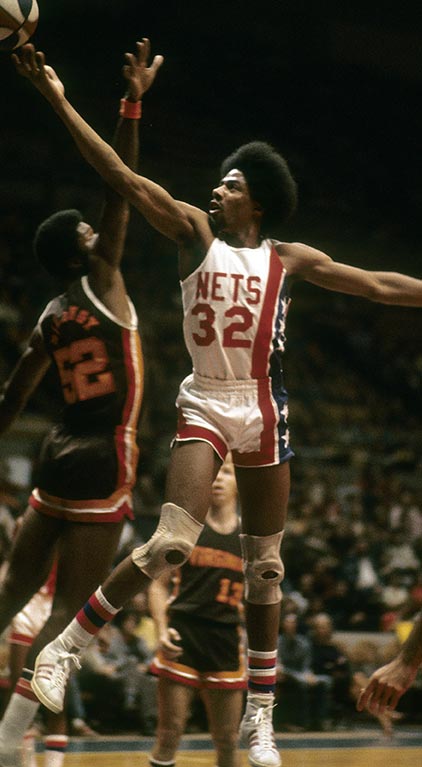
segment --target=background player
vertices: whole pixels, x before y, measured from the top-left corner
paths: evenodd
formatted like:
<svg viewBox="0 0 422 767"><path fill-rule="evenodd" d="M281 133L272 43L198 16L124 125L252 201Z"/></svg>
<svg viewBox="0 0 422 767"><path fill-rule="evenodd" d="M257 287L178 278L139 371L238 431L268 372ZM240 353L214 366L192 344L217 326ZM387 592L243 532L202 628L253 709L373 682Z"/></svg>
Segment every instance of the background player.
<svg viewBox="0 0 422 767"><path fill-rule="evenodd" d="M85 158L106 181L130 201L156 229L178 244L186 343L193 360L194 373L181 384L178 398L179 426L172 452L160 525L152 539L123 561L60 637L41 654L32 687L52 710L61 708L64 684L58 684L69 664L69 652L88 643L100 624L110 619L125 601L165 570L186 560L198 537L208 509L212 483L228 450L232 450L242 510L242 545L246 583L246 618L249 667L248 696L242 731L249 744L249 761L257 767L277 767L281 762L275 743L272 725L281 588L284 570L280 555L290 484L289 460L292 455L287 426L287 401L281 365L290 284L299 278L319 286L385 303L413 306L422 306L422 282L402 274L365 270L334 262L328 255L302 243L280 243L271 238L296 207L296 187L285 160L268 145L257 141L242 147L225 160L207 212L173 199L162 187L128 169L111 148L84 121L66 99L61 81L30 44L14 60L18 70L42 92L68 129ZM95 623L88 617L95 612Z"/></svg>
<svg viewBox="0 0 422 767"><path fill-rule="evenodd" d="M171 767L175 764L175 755L188 718L195 693L199 691L206 708L209 727L217 754L218 767L236 767L240 764L237 750L238 730L242 712L246 676L241 627L241 611L243 591L242 561L239 539L240 528L237 507L237 490L233 463L229 453L212 486L211 504L204 528L190 558L173 577L174 585L173 595L169 598L170 573L152 582L149 591L150 610L159 636L159 651L153 661L151 670L159 676L157 737L150 759L150 767L160 767L163 763Z"/></svg>
<svg viewBox="0 0 422 767"><path fill-rule="evenodd" d="M77 609L109 571L116 551L124 518L132 515L131 490L135 481L138 456L137 431L143 388L143 363L135 309L128 298L120 267L129 217L128 202L108 189L97 235L76 210L60 211L42 223L35 236L35 252L47 270L65 286L65 291L50 302L42 314L25 351L4 387L0 403L0 432L4 431L19 413L51 365L54 369L62 391L63 407L60 419L46 437L41 453L37 487L33 491L21 528L12 549L9 566L0 587L0 633L46 579L54 554L57 550L57 583L51 615L28 653L28 668L23 670L0 726L0 766L16 765L18 747L40 704L30 689L32 663L38 652L68 621ZM148 67L149 43L145 40L137 45L136 55L127 54L124 72L127 88L115 139L116 149L130 165L136 165L138 154L138 120L141 108L140 99L153 82L162 59L158 58Z"/></svg>

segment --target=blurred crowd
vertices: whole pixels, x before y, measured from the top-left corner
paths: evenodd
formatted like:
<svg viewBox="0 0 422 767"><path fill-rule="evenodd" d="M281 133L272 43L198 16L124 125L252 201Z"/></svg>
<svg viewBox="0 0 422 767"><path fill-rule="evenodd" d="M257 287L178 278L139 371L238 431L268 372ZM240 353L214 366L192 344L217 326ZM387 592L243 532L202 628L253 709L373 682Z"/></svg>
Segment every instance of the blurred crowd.
<svg viewBox="0 0 422 767"><path fill-rule="evenodd" d="M422 432L419 425L422 400L422 319L420 310L386 307L300 285L294 287L287 329L288 342L285 357L286 386L289 392L291 442L297 456L292 461L292 494L283 551L286 573L280 643L278 724L299 728L323 728L351 710L359 674L367 673L384 659L422 605ZM119 559L154 532L162 499L164 479L175 422L174 402L179 384L190 368L182 337L180 301L175 250L133 215L124 264L125 277L139 315L146 365L146 387L140 429L141 458L134 496L136 520L123 528ZM98 214L98 184L73 153L53 173L50 157L61 152L58 138L52 152L48 136L31 134L23 162L17 140L0 138L4 178L0 185L0 383L7 378L46 302L57 290L33 260L31 240L37 224L54 209L79 206L91 223ZM153 700L147 668L154 644L146 608L138 606L99 637L87 660L72 718L102 729L115 727L117 710L124 726L135 726L148 735L154 727L155 711L145 712L145 697ZM39 445L57 404L56 393L48 375L17 424L0 441L0 565L6 563L16 519L24 509L36 470ZM304 193L309 217L300 219L306 233L317 231L321 213L333 215L335 233L348 218L351 209L338 207L334 197L322 199L308 172ZM360 264L374 247L378 253L393 234L386 221L359 252ZM334 242L326 243L320 229L321 245L336 257L355 263L352 247L344 256ZM332 639L353 631L363 638L353 649ZM196 173L197 192L205 199L209 168ZM367 640L366 633L388 637L386 644ZM3 682L7 683L7 658L2 660ZM199 712L191 727L204 725ZM402 254L397 253L396 269L402 269ZM302 171L300 157L293 164ZM148 626L148 641L142 636Z"/></svg>

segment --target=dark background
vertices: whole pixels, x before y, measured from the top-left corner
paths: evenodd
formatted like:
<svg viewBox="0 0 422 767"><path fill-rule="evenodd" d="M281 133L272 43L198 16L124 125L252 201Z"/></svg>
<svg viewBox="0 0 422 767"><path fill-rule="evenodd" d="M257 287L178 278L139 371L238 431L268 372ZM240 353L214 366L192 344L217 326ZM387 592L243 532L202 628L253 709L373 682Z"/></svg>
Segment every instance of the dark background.
<svg viewBox="0 0 422 767"><path fill-rule="evenodd" d="M141 3L134 0L40 0L40 20L34 41L63 78L70 100L107 140L111 138L122 88L121 68L123 51L132 50L135 39L150 36L154 52L162 53L166 60L153 89L146 99L142 134L145 151L143 169L170 187L175 194L203 206L208 203L209 189L217 178L220 160L239 143L254 138L267 139L285 154L300 185L300 209L287 234L326 247L335 245L334 257L395 268L399 265L419 273L418 240L422 196L421 127L422 57L420 11L404 12L397 3L354 1L351 10L335 2L283 2L197 1ZM2 175L12 187L19 184L26 169L38 159L37 179L46 184L78 174L86 183L94 184L94 174L79 160L64 130L40 96L14 73L6 53L0 56L3 102L1 126ZM38 136L44 139L44 150L54 157L53 179L49 179L49 163L33 156L33 145Z"/></svg>
<svg viewBox="0 0 422 767"><path fill-rule="evenodd" d="M204 207L219 176L220 161L240 143L253 139L268 140L285 155L299 184L299 209L279 237L306 242L326 250L334 259L369 268L401 271L422 276L419 235L422 203L422 58L420 9L410 12L397 3L356 1L352 3L263 0L259 2L185 0L149 3L134 0L40 0L40 21L33 41L64 81L69 100L106 140L111 141L124 84L121 72L124 51L133 50L136 39L150 37L153 52L165 55L165 62L150 93L145 97L141 133L141 170L180 198ZM32 257L31 242L37 223L57 209L77 206L95 227L102 199L102 184L93 170L85 164L52 109L28 82L16 75L8 53L0 54L1 109L0 134L0 265L5 311L18 309L17 329L0 314L2 352L1 379L6 378L44 304L57 290ZM420 358L422 327L420 310L379 307L359 299L343 299L305 284L296 287L288 332L292 363L287 358L287 383L295 401L300 388L308 413L316 397L308 377L332 385L323 395L328 401L346 389L346 379L357 376L355 402L365 387L376 386L377 395L398 396L414 417L421 401L422 362ZM153 410L149 430L152 445L162 429L167 461L168 437L174 427L174 399L180 379L190 368L183 346L175 247L157 234L133 212L123 268L131 295L139 312L147 357L147 409ZM47 413L51 400L38 394L28 406ZM314 361L315 348L338 366L336 375L327 374L326 358ZM313 373L299 367L305 358L317 367ZM297 435L303 425L293 411L292 426ZM310 441L309 429L298 437L303 444ZM313 440L321 440L319 426ZM395 418L402 420L402 405Z"/></svg>

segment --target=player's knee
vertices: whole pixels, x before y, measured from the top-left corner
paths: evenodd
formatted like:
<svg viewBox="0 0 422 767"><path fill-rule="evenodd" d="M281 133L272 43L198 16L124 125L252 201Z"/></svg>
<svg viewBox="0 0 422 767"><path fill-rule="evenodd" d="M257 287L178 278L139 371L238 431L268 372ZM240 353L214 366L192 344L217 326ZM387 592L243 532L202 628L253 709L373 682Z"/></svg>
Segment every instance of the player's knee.
<svg viewBox="0 0 422 767"><path fill-rule="evenodd" d="M135 565L147 575L152 578L157 578L165 571L180 566L187 561L203 527L203 525L196 520L184 509L172 503L165 503L162 508L159 524L155 532L149 541L132 552L132 559Z"/></svg>
<svg viewBox="0 0 422 767"><path fill-rule="evenodd" d="M240 535L244 564L245 586L245 596L247 601L256 604L275 604L281 601L282 597L280 585L284 577L284 566L279 552L284 531L279 532L268 536L255 536L244 534Z"/></svg>

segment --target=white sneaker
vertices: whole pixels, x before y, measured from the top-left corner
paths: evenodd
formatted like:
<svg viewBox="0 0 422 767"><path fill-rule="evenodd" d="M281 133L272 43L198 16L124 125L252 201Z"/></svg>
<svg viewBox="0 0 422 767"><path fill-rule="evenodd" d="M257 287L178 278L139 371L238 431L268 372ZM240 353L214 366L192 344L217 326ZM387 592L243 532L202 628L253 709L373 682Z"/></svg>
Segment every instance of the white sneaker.
<svg viewBox="0 0 422 767"><path fill-rule="evenodd" d="M245 713L241 723L240 732L241 739L248 748L248 755L249 763L254 767L281 767L281 758L276 746L272 720L272 711L274 707L273 700L273 696L251 695L248 699Z"/></svg>
<svg viewBox="0 0 422 767"><path fill-rule="evenodd" d="M64 699L67 683L73 664L80 670L81 666L78 655L70 653L64 650L59 638L44 647L37 657L35 664L34 673L31 683L32 690L43 705L53 712L58 713L62 711L64 706Z"/></svg>

